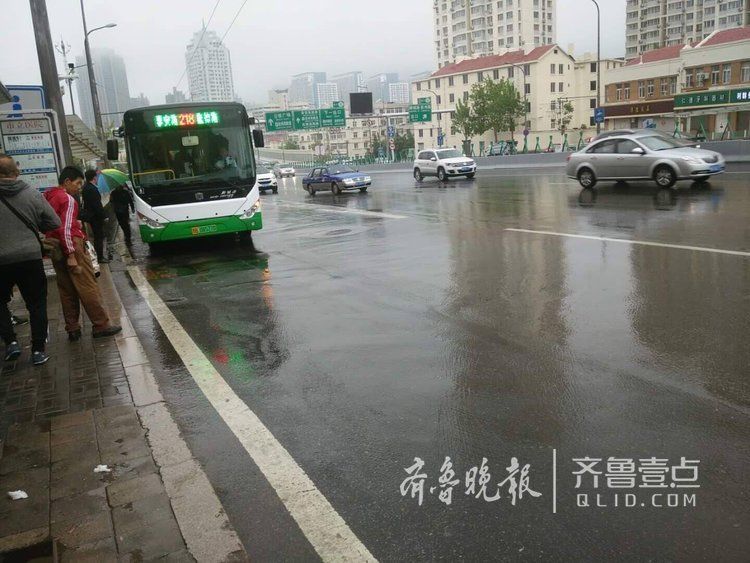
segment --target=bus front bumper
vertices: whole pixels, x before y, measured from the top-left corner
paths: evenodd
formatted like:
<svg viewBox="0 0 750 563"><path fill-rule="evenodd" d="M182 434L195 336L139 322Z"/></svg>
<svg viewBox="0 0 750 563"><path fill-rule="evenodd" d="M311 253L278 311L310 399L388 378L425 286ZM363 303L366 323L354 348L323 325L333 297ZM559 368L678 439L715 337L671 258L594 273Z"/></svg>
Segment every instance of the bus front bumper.
<svg viewBox="0 0 750 563"><path fill-rule="evenodd" d="M245 220L239 216L230 216L195 220L181 221L168 223L162 228L153 228L144 224L139 225L142 242L149 243L209 236L257 230L262 228L262 213L258 211Z"/></svg>

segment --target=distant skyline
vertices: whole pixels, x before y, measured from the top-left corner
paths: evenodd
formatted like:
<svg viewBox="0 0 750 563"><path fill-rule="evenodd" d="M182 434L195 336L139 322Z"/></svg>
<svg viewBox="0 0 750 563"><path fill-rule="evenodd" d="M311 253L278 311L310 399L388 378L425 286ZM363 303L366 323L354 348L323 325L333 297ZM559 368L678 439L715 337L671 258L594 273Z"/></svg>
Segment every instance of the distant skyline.
<svg viewBox="0 0 750 563"><path fill-rule="evenodd" d="M398 73L401 80L409 80L413 75L437 68L433 45L432 0L379 0L376 11L369 2L346 0L278 0L270 3L247 3L223 42L232 55L235 93L247 103L265 103L269 89L289 87L292 75L310 71L323 71L332 76L358 69L367 77L380 73ZM91 29L111 22L118 26L91 34L92 47L110 48L123 57L128 70L128 81L132 92L142 92L154 103L162 103L173 87L188 92L187 78L177 83L185 68L185 46L214 6L215 0L166 0L159 2L132 0L127 3L115 3L108 0L86 0L87 20ZM5 27L0 35L0 80L7 84L41 84L28 2L13 2L4 7L4 14L14 25ZM558 0L558 44L566 50L571 42L576 43L576 56L596 49L596 12L591 0ZM83 54L83 35L79 2L75 0L47 0L53 41L59 44L61 37L71 46L70 61ZM623 56L625 51L625 0L602 0L602 56ZM243 0L225 0L220 3L209 27L223 37ZM337 30L332 40L324 39L320 29ZM63 72L63 60L58 57L58 69ZM64 99L69 112L69 98L67 94ZM80 79L73 89L85 84Z"/></svg>

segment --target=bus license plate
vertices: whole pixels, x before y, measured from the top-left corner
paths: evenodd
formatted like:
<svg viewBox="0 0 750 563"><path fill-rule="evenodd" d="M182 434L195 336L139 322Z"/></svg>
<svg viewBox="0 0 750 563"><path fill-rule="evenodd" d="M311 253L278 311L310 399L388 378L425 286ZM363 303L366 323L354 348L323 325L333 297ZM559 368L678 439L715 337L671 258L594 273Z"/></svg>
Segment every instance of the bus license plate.
<svg viewBox="0 0 750 563"><path fill-rule="evenodd" d="M197 235L209 233L217 231L217 225L207 225L205 226L200 226L192 227L191 232L192 230L192 235Z"/></svg>

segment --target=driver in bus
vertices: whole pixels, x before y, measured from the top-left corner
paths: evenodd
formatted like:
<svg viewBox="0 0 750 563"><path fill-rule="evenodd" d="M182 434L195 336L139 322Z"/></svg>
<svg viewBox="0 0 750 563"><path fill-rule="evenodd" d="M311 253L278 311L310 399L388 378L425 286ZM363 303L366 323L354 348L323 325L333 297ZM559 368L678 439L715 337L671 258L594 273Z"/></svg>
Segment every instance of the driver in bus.
<svg viewBox="0 0 750 563"><path fill-rule="evenodd" d="M235 158L231 156L228 149L224 144L219 147L219 157L214 165L217 170L226 170L230 169L237 168L237 164Z"/></svg>

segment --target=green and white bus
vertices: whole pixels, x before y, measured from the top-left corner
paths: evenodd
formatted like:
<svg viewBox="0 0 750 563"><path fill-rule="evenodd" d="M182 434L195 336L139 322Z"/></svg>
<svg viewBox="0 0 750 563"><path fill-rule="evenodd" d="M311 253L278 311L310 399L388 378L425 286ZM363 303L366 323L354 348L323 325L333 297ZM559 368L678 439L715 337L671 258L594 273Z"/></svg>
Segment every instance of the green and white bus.
<svg viewBox="0 0 750 563"><path fill-rule="evenodd" d="M230 233L248 233L263 228L253 146L263 146L263 132L250 130L250 121L243 105L235 103L190 103L158 106L128 110L124 115L123 128L140 234L143 241L150 244L164 241Z"/></svg>

